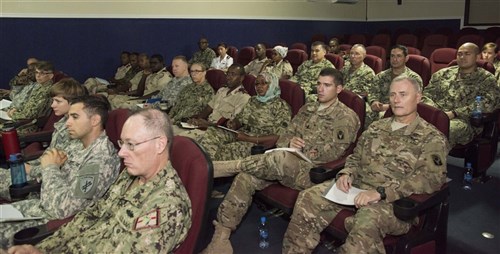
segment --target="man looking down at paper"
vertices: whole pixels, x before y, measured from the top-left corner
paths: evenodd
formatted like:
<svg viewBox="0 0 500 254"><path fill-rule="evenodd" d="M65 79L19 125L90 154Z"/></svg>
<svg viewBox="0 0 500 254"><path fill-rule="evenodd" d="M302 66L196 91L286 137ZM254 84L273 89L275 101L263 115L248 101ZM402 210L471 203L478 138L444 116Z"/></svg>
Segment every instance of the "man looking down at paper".
<svg viewBox="0 0 500 254"><path fill-rule="evenodd" d="M228 176L239 173L235 178L230 189L218 210L217 221L214 221L215 231L211 242L204 253L233 253L229 238L231 231L235 229L245 214L252 201L252 196L256 190L260 190L276 181L284 185L299 190L303 190L313 185L309 178L309 170L319 164L325 163L339 158L356 138L356 134L360 126L360 122L355 112L338 100L337 96L342 90L343 81L341 72L332 68L325 68L320 72L317 83L318 101L309 103L303 106L282 136L278 139L277 146L294 148L300 151L314 162L308 162L298 157L293 153L285 151L278 151L252 156L239 160L220 162L214 162L214 177Z"/></svg>
<svg viewBox="0 0 500 254"><path fill-rule="evenodd" d="M392 118L386 118L373 123L362 135L359 140L353 154L348 157L344 169L337 174L336 184L341 191L348 192L353 186L364 190L354 198L354 204L358 209L355 215L345 220L345 228L350 233L338 252L343 253L386 253L382 240L386 234L399 235L407 233L413 223L399 220L394 215L392 202L412 194L431 193L440 189L446 178L446 157L450 147L445 136L433 126L418 116L417 105L420 101L422 88L416 79L405 76L399 76L392 81L390 88L390 106L394 114ZM283 241L283 253L311 253L319 242L320 234L335 217L340 210L349 208L329 201L322 195L334 182L328 181L301 192L294 207L294 211Z"/></svg>

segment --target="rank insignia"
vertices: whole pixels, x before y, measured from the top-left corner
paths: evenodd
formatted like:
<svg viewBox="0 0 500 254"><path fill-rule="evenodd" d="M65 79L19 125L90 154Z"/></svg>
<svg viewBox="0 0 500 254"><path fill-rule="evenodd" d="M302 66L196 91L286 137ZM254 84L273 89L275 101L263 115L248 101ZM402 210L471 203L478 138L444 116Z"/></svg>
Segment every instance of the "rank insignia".
<svg viewBox="0 0 500 254"><path fill-rule="evenodd" d="M340 129L337 133L337 137L339 140L343 140L344 138L344 132L341 130Z"/></svg>
<svg viewBox="0 0 500 254"><path fill-rule="evenodd" d="M441 159L439 155L435 154L432 154L431 156L433 161L436 166L442 166L443 164Z"/></svg>
<svg viewBox="0 0 500 254"><path fill-rule="evenodd" d="M160 220L160 209L156 209L148 213L137 218L135 221L133 229L135 230L139 230L149 228L155 228L159 226Z"/></svg>

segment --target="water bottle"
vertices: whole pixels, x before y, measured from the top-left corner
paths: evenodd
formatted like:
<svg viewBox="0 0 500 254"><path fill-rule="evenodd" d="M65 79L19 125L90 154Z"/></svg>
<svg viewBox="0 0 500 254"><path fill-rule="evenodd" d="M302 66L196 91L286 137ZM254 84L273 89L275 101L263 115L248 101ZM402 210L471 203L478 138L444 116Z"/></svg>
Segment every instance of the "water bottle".
<svg viewBox="0 0 500 254"><path fill-rule="evenodd" d="M19 153L15 154L10 154L9 160L11 176L12 184L12 188L19 188L23 187L27 185L27 181L25 169L24 164L22 157L23 156Z"/></svg>
<svg viewBox="0 0 500 254"><path fill-rule="evenodd" d="M267 217L263 216L260 218L259 231L259 246L261 249L265 249L269 247L269 230L266 223L266 218Z"/></svg>
<svg viewBox="0 0 500 254"><path fill-rule="evenodd" d="M474 105L471 116L476 119L481 119L482 115L482 107L481 96L476 96L475 104Z"/></svg>
<svg viewBox="0 0 500 254"><path fill-rule="evenodd" d="M463 178L463 189L466 190L471 190L472 186L473 174L473 170L471 164L472 163L466 163L466 165Z"/></svg>

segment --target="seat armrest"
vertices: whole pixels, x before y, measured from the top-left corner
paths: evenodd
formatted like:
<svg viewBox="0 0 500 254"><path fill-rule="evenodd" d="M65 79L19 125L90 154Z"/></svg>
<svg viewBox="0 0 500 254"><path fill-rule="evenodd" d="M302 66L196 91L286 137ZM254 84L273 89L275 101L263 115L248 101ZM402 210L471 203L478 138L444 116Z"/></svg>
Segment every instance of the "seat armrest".
<svg viewBox="0 0 500 254"><path fill-rule="evenodd" d="M45 224L34 227L26 228L17 232L14 236L14 244L17 245L28 244L35 245L44 239L48 237L53 234L56 230L49 230Z"/></svg>
<svg viewBox="0 0 500 254"><path fill-rule="evenodd" d="M26 145L27 144L35 142L46 142L50 143L52 136L53 132L52 130L50 131L42 131L34 133L27 134L19 137L19 140L21 144L21 147L25 147Z"/></svg>
<svg viewBox="0 0 500 254"><path fill-rule="evenodd" d="M319 167L312 168L309 173L311 182L318 184L331 179L335 178L335 177L340 170L344 167L346 159L346 156L341 158L324 164Z"/></svg>
<svg viewBox="0 0 500 254"><path fill-rule="evenodd" d="M448 198L449 194L449 187L445 184L441 189L431 194L416 194L396 200L393 204L393 210L396 217L402 220L406 221L413 220L420 212L437 205L443 202Z"/></svg>
<svg viewBox="0 0 500 254"><path fill-rule="evenodd" d="M28 181L28 185L18 188L9 187L9 193L11 197L12 200L21 200L28 196L31 193L40 193L41 187L41 183L40 183L35 180L31 180L33 181Z"/></svg>
<svg viewBox="0 0 500 254"><path fill-rule="evenodd" d="M469 118L469 120L472 126L477 127L479 127L487 125L496 122L498 118L499 110L495 110L495 111L487 113L482 113L480 119L472 117Z"/></svg>

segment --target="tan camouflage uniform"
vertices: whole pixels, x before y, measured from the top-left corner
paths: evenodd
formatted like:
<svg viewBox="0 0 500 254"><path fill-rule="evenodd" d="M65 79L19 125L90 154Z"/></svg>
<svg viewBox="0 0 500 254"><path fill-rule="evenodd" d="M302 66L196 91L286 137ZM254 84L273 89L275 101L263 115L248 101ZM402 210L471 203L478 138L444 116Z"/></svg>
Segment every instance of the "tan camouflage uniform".
<svg viewBox="0 0 500 254"><path fill-rule="evenodd" d="M368 95L368 99L369 111L367 111L365 126L367 127L373 122L383 117L386 111L380 112L375 112L371 110L371 105L374 101L378 101L384 104L389 104L389 93L390 85L393 79L397 77L392 75L392 68L383 71L376 75L371 86L371 89ZM423 83L420 75L413 71L409 68L405 66L405 71L401 75L405 75L414 79L423 87Z"/></svg>
<svg viewBox="0 0 500 254"><path fill-rule="evenodd" d="M118 94L120 95L108 95L108 99L111 104L112 108L114 109L118 108L121 104L131 99L131 97L127 95L122 95ZM131 86L128 91L132 91L137 90L139 84L144 74L144 70L140 70L130 81Z"/></svg>
<svg viewBox="0 0 500 254"><path fill-rule="evenodd" d="M45 253L171 253L184 240L191 225L191 204L187 193L173 167L169 164L159 171L157 175L145 184L128 189L136 178L124 170L104 198L76 215L74 219L56 232L55 234L41 242L36 247Z"/></svg>
<svg viewBox="0 0 500 254"><path fill-rule="evenodd" d="M451 120L450 125L449 140L452 147L458 144L465 144L471 141L473 137L481 132L483 128L477 128L470 125L469 118L477 95L482 96L483 112L490 112L500 107L500 88L497 84L493 75L479 66L474 73L459 76L459 66L453 66L448 68L442 69L432 75L429 85L424 90L424 95L423 102L431 105L446 112L449 111L455 111L459 116Z"/></svg>
<svg viewBox="0 0 500 254"><path fill-rule="evenodd" d="M205 65L205 68L209 68L213 59L216 57L216 53L210 48L207 48L203 51L199 51L195 52L193 56L189 61L189 63L190 65L194 63L201 63Z"/></svg>
<svg viewBox="0 0 500 254"><path fill-rule="evenodd" d="M188 85L192 83L192 79L188 74L187 76L178 78L179 77L175 77L171 79L165 87L161 90L159 94L158 94L152 97L155 98L161 98L162 101L166 101L167 105L167 108L169 108L176 104L179 93Z"/></svg>
<svg viewBox="0 0 500 254"><path fill-rule="evenodd" d="M244 67L246 73L254 76L258 76L263 65L268 59L266 56L264 59L260 60L257 58L253 60L245 66ZM279 75L278 77L280 77Z"/></svg>
<svg viewBox="0 0 500 254"><path fill-rule="evenodd" d="M315 64L312 60L308 60L304 62L298 67L297 71L294 76L290 78L290 80L299 84L306 94L307 102L313 102L317 100L316 89L315 89L320 71L325 68L335 68L335 66L328 60L325 58L319 62Z"/></svg>
<svg viewBox="0 0 500 254"><path fill-rule="evenodd" d="M181 120L181 119L190 117L199 113L206 107L214 95L214 91L212 86L206 81L202 84L198 85L191 81L178 95L177 102L171 109L168 113L171 119L174 124L178 124Z"/></svg>
<svg viewBox="0 0 500 254"><path fill-rule="evenodd" d="M259 102L254 95L239 114L234 118L243 126L237 130L251 136L281 135L289 125L291 117L291 110L289 105L279 97L277 97L267 103ZM251 155L250 150L255 144L250 142L238 141L235 134L231 132L215 127L209 127L200 143L211 157L212 161L231 160L240 159Z"/></svg>
<svg viewBox="0 0 500 254"><path fill-rule="evenodd" d="M346 219L345 226L349 234L344 245L341 246L340 253L385 253L382 239L386 234L399 235L406 233L410 229L411 223L398 220L393 213L392 202L398 199L416 193L431 193L440 189L446 180L446 160L449 149L449 145L445 136L433 126L418 116L410 125L392 131L392 118L384 119L373 123L362 135L352 155L347 158L345 168L338 174L350 174L353 179L352 186L367 190L372 190L380 186L385 187L386 199L358 209L355 215ZM323 197L325 190L332 186L333 181L328 181L301 192L294 207L294 212L283 240L283 253L311 253L319 242L321 233L330 223L341 209L353 209L331 202Z"/></svg>
<svg viewBox="0 0 500 254"><path fill-rule="evenodd" d="M54 163L36 172L41 172L42 184L40 199L29 199L11 203L14 207L21 211L22 214L27 217L43 217L44 219L34 221L22 222L2 223L1 240L1 247L5 247L13 234L22 229L29 227L46 223L49 220L66 218L73 215L79 211L94 204L98 199L102 197L109 187L116 179L119 173L120 161L115 149L105 133L102 133L89 147L85 148L80 140L75 139L71 141L66 150L68 158L66 162L60 168ZM10 175L4 179L10 181Z"/></svg>
<svg viewBox="0 0 500 254"><path fill-rule="evenodd" d="M250 97L244 87L241 85L230 92L229 93L229 88L225 87L220 88L217 92L212 98L207 105L213 109L212 113L208 117L208 121L214 124L218 122L221 118L229 119L233 119L236 115L242 111L243 107L247 104ZM206 131L198 129L187 131L174 126L174 134L189 137L194 139L200 141Z"/></svg>
<svg viewBox="0 0 500 254"><path fill-rule="evenodd" d="M266 67L265 71L271 73L275 74L278 78L282 78L284 76L292 77L293 75L293 69L291 65L287 60L284 59L276 65L273 62L273 64Z"/></svg>
<svg viewBox="0 0 500 254"><path fill-rule="evenodd" d="M217 221L225 227L234 230L241 221L252 201L252 196L256 190L260 190L272 183L278 181L282 184L294 189L301 190L308 188L313 185L309 178L309 170L319 164L331 161L340 157L355 139L357 131L360 127L360 122L355 112L338 100L327 108L318 111L319 102L309 103L302 107L291 123L285 134L281 135L277 143L277 147L288 147L292 137L300 137L307 143L302 152L315 163L310 163L289 152L279 151L258 155L251 156L235 162L241 164L241 172L235 178L228 193L218 209Z"/></svg>

